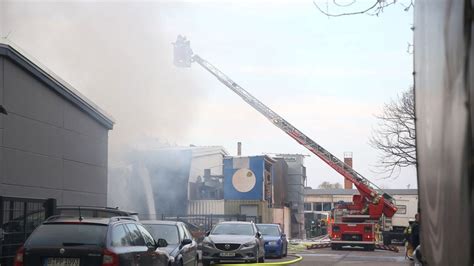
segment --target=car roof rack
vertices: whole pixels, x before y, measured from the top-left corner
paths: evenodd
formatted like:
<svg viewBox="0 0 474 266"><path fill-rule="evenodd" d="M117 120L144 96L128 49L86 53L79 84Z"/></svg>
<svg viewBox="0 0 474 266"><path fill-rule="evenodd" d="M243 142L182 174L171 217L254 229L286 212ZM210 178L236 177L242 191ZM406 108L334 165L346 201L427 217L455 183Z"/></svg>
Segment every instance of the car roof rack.
<svg viewBox="0 0 474 266"><path fill-rule="evenodd" d="M119 207L100 206L79 205L78 205L58 205L57 208L70 208L74 209L78 208L82 208L85 210L91 209L98 210L110 210L117 211L130 214L131 215L136 215L139 213L132 211L130 211L119 209Z"/></svg>
<svg viewBox="0 0 474 266"><path fill-rule="evenodd" d="M47 218L46 218L44 222L47 222L55 220L62 218L73 218L73 216L56 215L54 215L52 216L51 216Z"/></svg>
<svg viewBox="0 0 474 266"><path fill-rule="evenodd" d="M137 221L134 217L128 216L113 216L115 217L110 217L110 220L113 221L128 220L133 221Z"/></svg>

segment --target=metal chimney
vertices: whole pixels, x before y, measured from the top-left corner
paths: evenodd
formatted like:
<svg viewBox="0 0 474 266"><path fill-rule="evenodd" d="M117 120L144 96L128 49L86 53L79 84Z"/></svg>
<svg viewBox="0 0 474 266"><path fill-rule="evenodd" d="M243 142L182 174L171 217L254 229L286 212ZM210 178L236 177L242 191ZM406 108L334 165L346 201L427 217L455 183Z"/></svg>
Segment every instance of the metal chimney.
<svg viewBox="0 0 474 266"><path fill-rule="evenodd" d="M353 166L353 153L351 152L344 152L344 163L346 164L352 168ZM346 179L344 179L344 189L351 189L353 188L353 184L349 181Z"/></svg>
<svg viewBox="0 0 474 266"><path fill-rule="evenodd" d="M243 143L239 142L237 144L237 156L241 156L242 154L242 144Z"/></svg>

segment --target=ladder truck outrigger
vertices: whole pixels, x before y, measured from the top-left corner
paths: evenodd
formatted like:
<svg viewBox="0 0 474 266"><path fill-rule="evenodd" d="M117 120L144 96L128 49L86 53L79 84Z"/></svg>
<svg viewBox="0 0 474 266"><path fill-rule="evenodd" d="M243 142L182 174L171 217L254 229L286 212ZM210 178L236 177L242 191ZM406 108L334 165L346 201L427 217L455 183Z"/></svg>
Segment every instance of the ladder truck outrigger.
<svg viewBox="0 0 474 266"><path fill-rule="evenodd" d="M271 122L326 163L354 185L360 193L359 195L353 195L353 202L336 204L331 213L331 217L328 224L328 233L331 240L331 249L339 249L343 246L360 246L367 250L374 250L376 242L376 226L383 216L390 218L396 213L397 209L394 199L371 182L292 125L244 89L222 72L207 61L198 55L194 54L190 46L190 41L180 35L174 44L174 64L179 67L190 67L193 62L197 63L213 75L221 82L234 92Z"/></svg>

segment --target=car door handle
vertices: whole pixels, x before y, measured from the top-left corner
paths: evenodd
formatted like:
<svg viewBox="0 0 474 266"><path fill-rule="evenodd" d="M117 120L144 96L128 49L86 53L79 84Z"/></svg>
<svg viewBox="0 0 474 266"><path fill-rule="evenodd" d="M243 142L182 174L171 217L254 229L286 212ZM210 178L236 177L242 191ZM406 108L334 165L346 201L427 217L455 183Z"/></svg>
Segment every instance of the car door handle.
<svg viewBox="0 0 474 266"><path fill-rule="evenodd" d="M135 257L138 259L140 259L141 255L140 254L136 254Z"/></svg>

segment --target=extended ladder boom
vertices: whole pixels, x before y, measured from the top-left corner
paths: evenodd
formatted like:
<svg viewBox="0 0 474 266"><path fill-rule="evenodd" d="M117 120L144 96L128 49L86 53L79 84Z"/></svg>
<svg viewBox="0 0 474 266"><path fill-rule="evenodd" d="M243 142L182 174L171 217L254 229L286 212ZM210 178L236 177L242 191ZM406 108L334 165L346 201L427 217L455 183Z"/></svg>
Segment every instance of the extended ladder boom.
<svg viewBox="0 0 474 266"><path fill-rule="evenodd" d="M392 198L385 192L381 197L377 191L381 189L378 187L328 151L318 144L295 127L256 98L218 69L206 60L195 54L193 54L189 46L189 41L182 39L185 42L181 42L178 36L178 40L175 44L175 65L183 67L189 67L192 62L196 62L208 71L224 84L238 95L245 101L268 119L276 126L309 150L346 178L353 183L363 197L374 203L382 197L384 202L384 206L383 213L388 217L392 217L397 209L393 202Z"/></svg>

